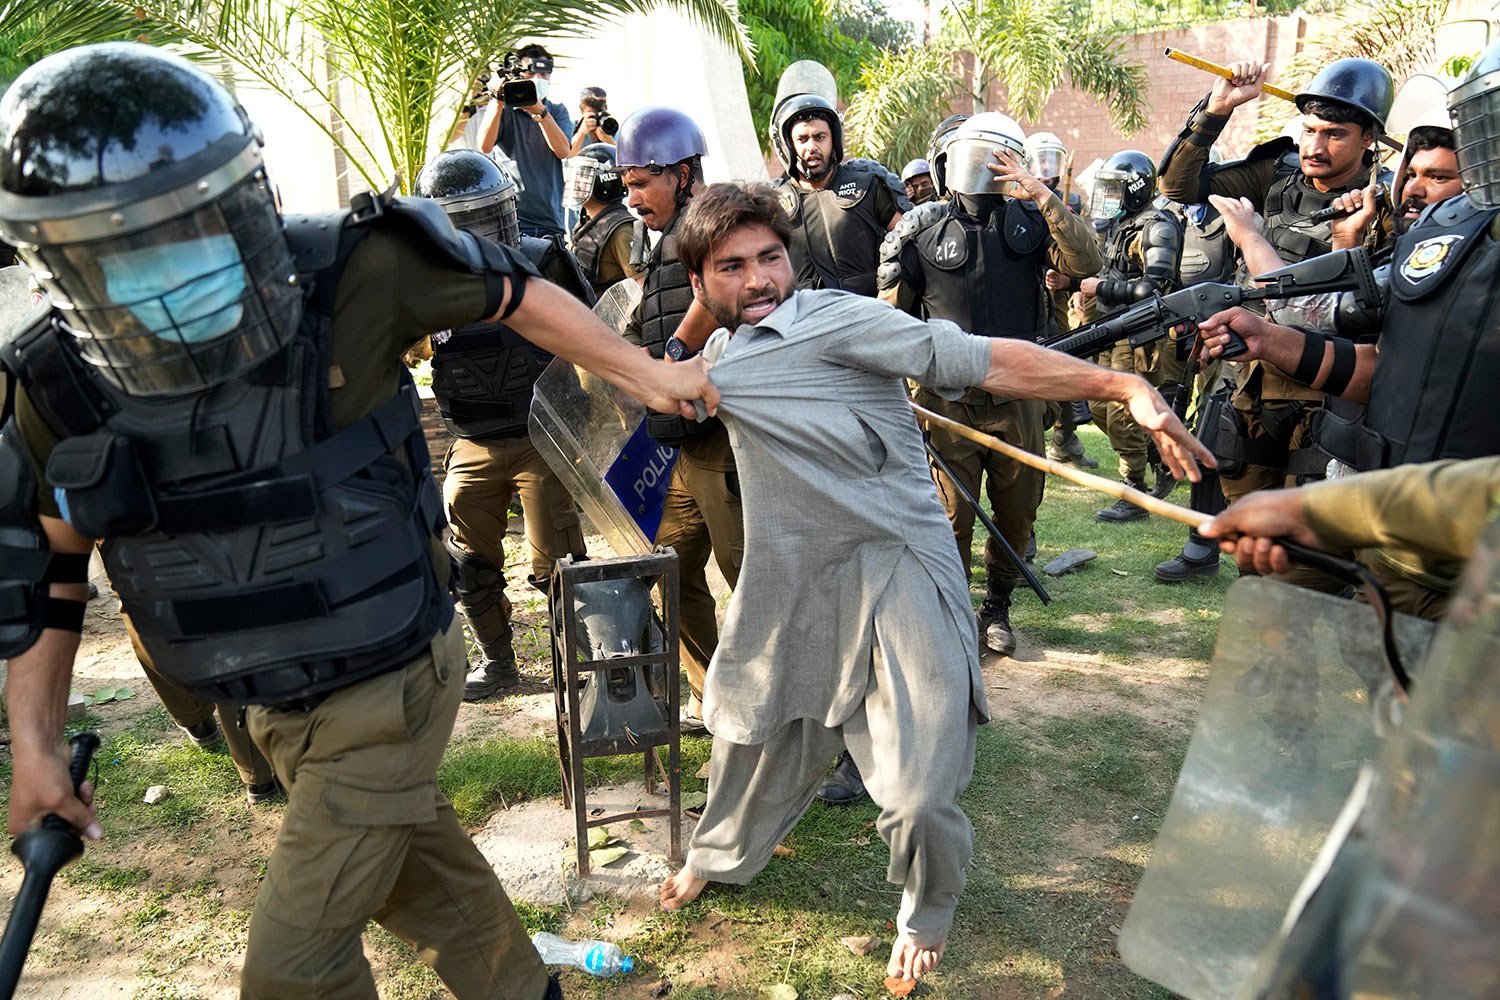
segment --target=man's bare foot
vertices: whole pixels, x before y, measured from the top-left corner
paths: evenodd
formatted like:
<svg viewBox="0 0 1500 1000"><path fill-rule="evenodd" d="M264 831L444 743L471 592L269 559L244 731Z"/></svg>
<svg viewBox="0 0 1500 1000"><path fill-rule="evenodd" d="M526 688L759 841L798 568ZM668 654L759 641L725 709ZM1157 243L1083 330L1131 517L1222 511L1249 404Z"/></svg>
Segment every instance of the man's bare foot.
<svg viewBox="0 0 1500 1000"><path fill-rule="evenodd" d="M659 890L660 908L665 911L674 911L690 903L697 898L707 884L707 880L693 876L685 868L666 879Z"/></svg>
<svg viewBox="0 0 1500 1000"><path fill-rule="evenodd" d="M945 940L932 947L918 947L909 934L901 934L894 943L887 969L888 977L915 980L920 978L938 966L947 945Z"/></svg>

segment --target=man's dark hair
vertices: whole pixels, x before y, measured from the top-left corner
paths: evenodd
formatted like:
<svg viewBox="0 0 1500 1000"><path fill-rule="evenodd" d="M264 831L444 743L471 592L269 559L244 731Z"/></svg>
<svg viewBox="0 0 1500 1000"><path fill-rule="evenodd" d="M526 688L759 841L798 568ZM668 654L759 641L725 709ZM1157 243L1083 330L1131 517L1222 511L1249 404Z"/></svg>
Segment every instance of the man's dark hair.
<svg viewBox="0 0 1500 1000"><path fill-rule="evenodd" d="M545 59L549 67L556 61L544 46L536 43L532 43L522 47L516 51L517 60L532 59Z"/></svg>
<svg viewBox="0 0 1500 1000"><path fill-rule="evenodd" d="M1299 108L1305 116L1314 116L1327 122L1336 124L1353 123L1363 131L1378 131L1377 123L1373 117L1363 110L1342 102L1317 99L1310 99L1303 102Z"/></svg>
<svg viewBox="0 0 1500 1000"><path fill-rule="evenodd" d="M604 89L596 86L584 87L580 94L580 105L591 110L599 111L606 109L607 95Z"/></svg>
<svg viewBox="0 0 1500 1000"><path fill-rule="evenodd" d="M1405 146L1407 158L1419 151L1437 149L1455 150L1452 130L1439 126L1420 126L1410 130Z"/></svg>
<svg viewBox="0 0 1500 1000"><path fill-rule="evenodd" d="M703 265L715 247L737 228L749 225L762 225L772 229L785 245L789 245L792 229L791 223L772 188L764 184L717 183L709 186L693 198L681 223L678 234L678 257L692 273L701 275Z"/></svg>

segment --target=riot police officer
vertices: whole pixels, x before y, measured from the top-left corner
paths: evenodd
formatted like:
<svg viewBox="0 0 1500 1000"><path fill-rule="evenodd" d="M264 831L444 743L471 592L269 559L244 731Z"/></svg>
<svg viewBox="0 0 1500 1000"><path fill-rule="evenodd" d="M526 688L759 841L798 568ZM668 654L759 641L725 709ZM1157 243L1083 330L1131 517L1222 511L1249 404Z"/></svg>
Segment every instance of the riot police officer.
<svg viewBox="0 0 1500 1000"><path fill-rule="evenodd" d="M655 540L658 545L674 547L679 557L681 656L692 694L685 723L691 728L701 727L701 687L718 641L717 606L705 573L710 550L731 589L737 581L744 546L739 484L727 431L717 418L699 422L655 414L648 419L648 432L660 443L679 449ZM686 206L702 183L701 158L707 153L702 131L686 114L668 107L647 107L625 119L617 136L617 155L630 204L649 228L661 234L648 261L642 299L624 333L626 340L647 348L653 357L686 360L697 353L718 324L693 294L687 270L678 257L676 230Z"/></svg>
<svg viewBox="0 0 1500 1000"><path fill-rule="evenodd" d="M1318 447L1360 472L1443 459L1470 459L1500 454L1500 400L1494 390L1500 370L1500 330L1495 321L1500 290L1500 164L1491 153L1500 131L1500 44L1490 46L1448 98L1454 127L1452 140L1465 192L1429 206L1394 246L1384 306L1373 317L1341 307L1337 336L1274 325L1242 310L1230 310L1210 319L1203 331L1211 354L1222 351L1224 326L1246 331L1251 357L1261 357L1317 391L1367 404L1362 419L1342 419L1325 412L1314 429ZM1457 565L1426 559L1397 543L1359 553L1385 585L1398 609L1427 618L1440 618L1457 578ZM1345 337L1359 334L1372 323L1382 331L1377 344L1356 344Z"/></svg>
<svg viewBox="0 0 1500 1000"><path fill-rule="evenodd" d="M1050 298L1042 278L1048 266L1075 277L1096 273L1101 260L1088 224L1066 208L1054 192L1025 169L1024 135L1019 125L1005 114L986 112L967 118L950 133L943 146L944 182L950 198L931 212L927 206L905 218L882 247L881 297L901 302L915 316L948 320L973 333L1038 341L1051 330ZM1042 493L1042 474L936 428L932 444L976 497L983 477L997 525L1016 552L1026 550ZM924 388L916 396L922 405L1040 455L1043 447L1043 403L1003 399L975 389L953 403ZM986 546L987 594L980 613L982 635L991 649L1008 656L1017 646L1009 621L1011 594L1021 576L992 539ZM945 474L937 474L939 488L967 572L975 517Z"/></svg>
<svg viewBox="0 0 1500 1000"><path fill-rule="evenodd" d="M794 226L790 250L799 288L835 288L875 296L879 245L913 204L878 165L868 162L844 163L842 119L826 97L805 92L784 98L772 112L771 132L773 148L788 173L773 183Z"/></svg>
<svg viewBox="0 0 1500 1000"><path fill-rule="evenodd" d="M567 161L564 197L565 207L582 209L579 222L571 234L571 244L579 266L597 297L621 279L639 277L644 269L632 260L631 248L636 236L637 222L623 203L625 191L616 160L615 145L607 143L595 143L585 147Z"/></svg>
<svg viewBox="0 0 1500 1000"><path fill-rule="evenodd" d="M543 593L553 565L565 555L586 555L578 512L570 494L530 442L528 420L533 385L553 357L504 323L480 322L438 332L432 336L432 387L445 423L456 438L445 460L444 501L451 527L450 548L458 564L457 597L483 657L466 678L464 700L478 700L519 684L505 584L503 543L511 499L519 494L531 556L531 580ZM470 149L439 153L419 174L413 192L437 201L457 228L521 250L543 276L590 306L594 298L574 261L556 238L522 237L517 219L515 184L491 159Z"/></svg>
<svg viewBox="0 0 1500 1000"><path fill-rule="evenodd" d="M442 513L402 352L424 335L484 318L507 320L549 349L589 365L660 408L712 386L694 366L660 366L623 343L574 299L539 278L524 254L457 231L432 201L364 195L345 213L299 219L278 217L254 125L219 82L180 58L134 42L65 50L25 70L0 101L0 229L41 277L54 306L0 340L15 416L0 426L0 653L10 659L8 698L14 768L9 808L13 833L53 812L93 839L103 831L69 780L61 720L81 625L87 555L96 538L114 587L156 669L201 699L245 705L247 726L288 792L284 820L251 916L241 995L248 997L375 997L360 941L370 917L414 944L456 995L558 996L495 876L436 787L436 771L457 713L466 668L462 636L454 624Z"/></svg>
<svg viewBox="0 0 1500 1000"><path fill-rule="evenodd" d="M1257 146L1244 160L1210 165L1208 153L1236 107L1260 95L1267 65L1234 63L1231 79L1216 81L1212 91L1189 116L1188 123L1167 151L1161 166L1161 193L1176 201L1192 204L1205 202L1210 194L1247 199L1264 217L1264 234L1284 261L1295 262L1330 251L1334 234L1329 221L1314 222L1311 215L1334 204L1343 194L1365 188L1377 167L1372 147L1382 130L1394 96L1394 86L1388 71L1368 59L1341 59L1327 65L1295 99L1303 120L1297 142L1285 137ZM1218 435L1222 490L1229 501L1256 489L1283 485L1289 477L1303 482L1321 477L1327 460L1311 443L1311 420L1323 397L1270 365L1258 362L1244 366L1232 404L1233 432ZM1364 241L1373 248L1384 244L1393 226L1391 208L1383 205Z"/></svg>
<svg viewBox="0 0 1500 1000"><path fill-rule="evenodd" d="M933 200L937 197L928 160L921 158L916 158L909 161L901 171L901 180L908 197L914 206L923 204Z"/></svg>
<svg viewBox="0 0 1500 1000"><path fill-rule="evenodd" d="M1173 290L1178 286L1183 236L1182 221L1155 201L1156 169L1149 157L1139 151L1125 150L1112 155L1096 173L1090 200L1090 215L1102 229L1105 243L1103 271L1080 282L1088 322L1112 314L1143 298ZM1147 437L1123 406L1091 403L1092 413L1118 455L1120 473L1126 484L1143 491L1151 490L1146 481L1148 458ZM1114 346L1099 362L1112 369L1136 372L1157 386L1174 367L1180 380L1181 363L1176 361L1177 344L1167 339L1137 349L1125 342ZM1123 499L1095 514L1098 521L1120 523L1148 517L1147 510Z"/></svg>

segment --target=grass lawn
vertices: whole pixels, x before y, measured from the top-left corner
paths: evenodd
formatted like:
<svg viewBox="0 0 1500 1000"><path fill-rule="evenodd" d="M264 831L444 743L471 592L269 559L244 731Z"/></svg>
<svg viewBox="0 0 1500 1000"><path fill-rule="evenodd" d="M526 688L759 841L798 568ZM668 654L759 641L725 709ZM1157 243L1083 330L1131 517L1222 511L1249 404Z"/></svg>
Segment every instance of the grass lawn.
<svg viewBox="0 0 1500 1000"><path fill-rule="evenodd" d="M985 662L993 724L980 729L975 776L963 804L974 825L976 851L946 958L917 994L945 998L1131 998L1171 995L1128 972L1115 954L1114 939L1166 808L1200 696L1224 591L1234 574L1228 563L1218 578L1169 587L1153 582L1152 566L1176 553L1186 529L1156 518L1125 525L1097 524L1092 515L1109 500L1051 479L1038 524L1038 567L1066 548L1083 545L1099 554L1082 572L1043 580L1054 598L1050 607L1019 591L1013 620L1024 642L1015 660ZM99 794L109 838L61 876L27 972L36 996L60 997L81 981L111 985L92 995L153 998L232 996L249 908L274 837L279 808L246 810L228 756L187 746L160 708L144 697L123 724L100 707L109 737L101 757ZM750 887L713 887L681 914L661 914L647 904L605 895L568 907L519 907L528 928L613 939L638 958L638 972L613 981L569 971L563 979L569 997L653 997L668 980L672 999L790 996L783 984L804 998L883 997L884 961L900 893L884 879L888 854L874 827L876 809L866 804L842 810L814 805L765 872ZM465 822L477 827L505 803L556 796L559 784L554 747L546 737L506 737L493 707L467 706L439 778ZM367 944L383 997L413 999L447 995L402 942L373 927ZM709 752L708 740L684 739L685 788L702 789L694 774ZM1080 433L1105 473L1115 464L1102 435L1090 426ZM857 957L838 939L874 935L885 945L870 957ZM638 762L599 763L594 780L636 775ZM174 796L158 807L140 803L147 785L169 782ZM545 642L527 640L528 675L544 673ZM3 871L6 890L19 883L17 865ZM976 604L984 588L981 568L972 588Z"/></svg>

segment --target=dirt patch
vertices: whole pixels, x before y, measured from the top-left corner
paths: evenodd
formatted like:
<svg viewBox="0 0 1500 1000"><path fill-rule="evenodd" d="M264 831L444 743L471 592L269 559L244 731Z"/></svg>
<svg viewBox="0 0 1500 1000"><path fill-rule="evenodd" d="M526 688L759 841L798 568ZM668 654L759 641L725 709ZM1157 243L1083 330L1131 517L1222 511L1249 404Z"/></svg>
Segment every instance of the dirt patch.
<svg viewBox="0 0 1500 1000"><path fill-rule="evenodd" d="M1148 659L1122 665L1099 654L1039 649L1023 640L1014 658L985 655L982 665L992 719L997 722L1036 715L1071 716L1083 712L1100 713L1126 710L1154 723L1189 729L1196 714L1207 672L1201 662L1178 659Z"/></svg>

